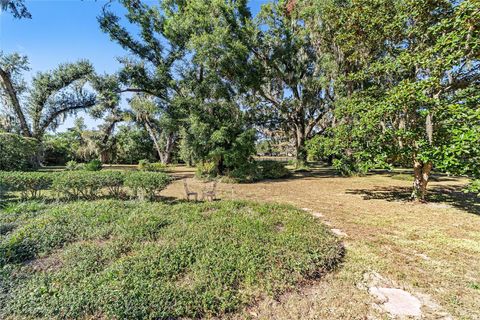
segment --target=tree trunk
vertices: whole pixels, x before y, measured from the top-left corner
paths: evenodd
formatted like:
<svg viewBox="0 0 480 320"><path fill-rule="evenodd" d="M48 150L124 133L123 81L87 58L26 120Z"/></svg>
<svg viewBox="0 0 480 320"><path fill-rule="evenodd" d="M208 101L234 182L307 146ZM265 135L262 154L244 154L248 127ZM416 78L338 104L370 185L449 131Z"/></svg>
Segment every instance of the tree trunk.
<svg viewBox="0 0 480 320"><path fill-rule="evenodd" d="M424 202L426 197L427 185L429 181L429 177L432 167L431 161L424 163L418 160L414 160L414 178L412 195L411 196L413 200L418 201Z"/></svg>
<svg viewBox="0 0 480 320"><path fill-rule="evenodd" d="M218 169L218 174L220 175L224 175L225 169L223 156L222 155L218 161L218 165L217 167Z"/></svg>
<svg viewBox="0 0 480 320"><path fill-rule="evenodd" d="M306 164L307 159L307 154L305 146L306 141L304 132L302 132L302 130L297 129L296 132L296 139L295 143L296 151L296 166L299 167Z"/></svg>
<svg viewBox="0 0 480 320"><path fill-rule="evenodd" d="M175 142L175 135L174 133L170 133L167 138L165 148L160 154L159 152L161 162L164 164L170 164L172 160L172 153L174 148Z"/></svg>
<svg viewBox="0 0 480 320"><path fill-rule="evenodd" d="M149 123L145 121L144 126L153 142L158 155L163 163L162 158L163 155L162 150L157 139L157 137L153 129Z"/></svg>
<svg viewBox="0 0 480 320"><path fill-rule="evenodd" d="M100 161L103 163L110 163L110 161L109 152L106 150L104 150L100 152Z"/></svg>
<svg viewBox="0 0 480 320"><path fill-rule="evenodd" d="M0 69L0 78L2 81L3 86L9 97L13 108L16 115L20 123L21 130L23 135L27 137L32 137L32 133L27 122L23 111L20 105L17 94L11 80L10 74L1 68Z"/></svg>

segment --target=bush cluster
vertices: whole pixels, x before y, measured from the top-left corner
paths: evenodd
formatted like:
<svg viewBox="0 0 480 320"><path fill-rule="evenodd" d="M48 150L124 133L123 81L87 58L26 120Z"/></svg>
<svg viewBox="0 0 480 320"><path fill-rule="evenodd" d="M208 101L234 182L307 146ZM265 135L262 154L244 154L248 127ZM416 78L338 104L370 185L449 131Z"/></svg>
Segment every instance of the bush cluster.
<svg viewBox="0 0 480 320"><path fill-rule="evenodd" d="M212 178L216 177L218 173L217 166L215 162L211 161L212 162L204 162L197 164L196 169L196 176L200 178Z"/></svg>
<svg viewBox="0 0 480 320"><path fill-rule="evenodd" d="M170 177L164 173L158 172L133 172L125 176L124 185L127 187L133 192L134 196L142 200L147 199L151 200L155 197L157 193L164 189L170 182Z"/></svg>
<svg viewBox="0 0 480 320"><path fill-rule="evenodd" d="M3 171L28 170L35 168L36 164L35 159L39 150L39 145L36 139L26 138L16 134L6 133L0 133L0 170Z"/></svg>
<svg viewBox="0 0 480 320"><path fill-rule="evenodd" d="M19 192L22 199L39 197L42 190L50 190L54 192L58 198L73 199L95 199L102 197L123 198L129 194L134 197L141 199L152 199L169 184L170 180L169 176L164 173L158 172L143 172L103 171L99 172L91 171L66 171L62 172L0 172L0 190L14 192Z"/></svg>
<svg viewBox="0 0 480 320"><path fill-rule="evenodd" d="M480 179L476 179L478 180L472 180L470 184L469 184L465 190L467 192L469 192L476 193L479 198L480 196Z"/></svg>
<svg viewBox="0 0 480 320"><path fill-rule="evenodd" d="M100 160L95 159L85 164L84 170L89 171L100 171L102 168L102 164Z"/></svg>
<svg viewBox="0 0 480 320"><path fill-rule="evenodd" d="M168 165L158 162L151 163L149 160L145 159L142 160L140 160L138 164L138 170L142 171L155 172L161 172L166 170L167 166Z"/></svg>
<svg viewBox="0 0 480 320"><path fill-rule="evenodd" d="M102 164L100 160L95 159L87 163L77 163L76 161L72 160L67 162L65 166L65 170L70 171L80 170L91 171L100 171L102 168Z"/></svg>
<svg viewBox="0 0 480 320"><path fill-rule="evenodd" d="M268 161L263 161L257 162L258 164L261 179L276 179L283 178L289 175L290 173L283 163L277 161L267 160Z"/></svg>
<svg viewBox="0 0 480 320"><path fill-rule="evenodd" d="M238 182L252 182L267 179L277 179L285 177L289 175L290 171L285 167L283 163L276 161L266 160L268 161L262 161L248 162L241 166L233 170L228 175Z"/></svg>
<svg viewBox="0 0 480 320"><path fill-rule="evenodd" d="M119 197L121 187L123 186L124 176L124 172L106 171L102 172L80 171L69 171L56 174L52 184L52 190L59 196L70 199L77 199L81 198L86 199L94 199L102 195L114 197Z"/></svg>
<svg viewBox="0 0 480 320"><path fill-rule="evenodd" d="M46 190L51 187L53 175L43 172L32 172L0 171L0 189L4 192L8 191L19 192L22 199L35 198L41 195L42 190Z"/></svg>

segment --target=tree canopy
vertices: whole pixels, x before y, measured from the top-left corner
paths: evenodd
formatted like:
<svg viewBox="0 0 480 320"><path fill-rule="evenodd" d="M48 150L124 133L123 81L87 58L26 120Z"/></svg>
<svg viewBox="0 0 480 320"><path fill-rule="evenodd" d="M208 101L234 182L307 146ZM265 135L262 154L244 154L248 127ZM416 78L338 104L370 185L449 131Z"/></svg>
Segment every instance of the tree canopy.
<svg viewBox="0 0 480 320"><path fill-rule="evenodd" d="M330 145L330 152L336 157L338 166L348 171L366 170L375 166L396 165L412 165L415 173L414 198L424 198L430 172L433 167L449 173L478 175L477 163L479 158L479 115L478 110L479 60L479 10L478 1L410 1L391 1L346 3L336 14L340 21L348 17L349 24L338 27L337 43L343 52L351 52L346 56L362 67L348 70L339 79L346 89L337 99L335 115L338 123L330 129L330 141L322 141ZM361 26L361 34L352 25ZM353 51L351 47L364 49Z"/></svg>
<svg viewBox="0 0 480 320"><path fill-rule="evenodd" d="M220 174L252 168L256 139L261 149L271 150L274 142L282 141L283 149L294 149L297 165L302 166L308 157L327 160L345 174L362 174L373 168L411 167L415 173L412 198L424 200L431 170L479 177L480 143L480 30L480 4L478 0L306 0L302 1L282 0L267 2L254 17L246 1L165 0L155 4L134 0L119 0L126 15L119 15L107 3L98 19L101 30L125 50L121 68L113 75L95 75L92 66L86 61L62 65L50 72L38 73L29 84L21 76L28 68L27 58L14 53L0 55L1 95L5 105L0 122L2 129L41 140L48 130L55 129L66 116L85 109L104 122L97 131L82 135L95 154L105 161L113 161L117 151L116 128L121 121L138 130L134 138L121 141L139 141L147 137L163 164L178 160L193 165L211 163ZM2 1L2 8L17 8L17 16L26 10L22 1ZM86 90L87 79L96 93Z"/></svg>
<svg viewBox="0 0 480 320"><path fill-rule="evenodd" d="M0 0L0 7L2 11L9 11L14 17L15 18L19 19L24 18L31 18L31 15L26 6L24 2L26 1L22 0Z"/></svg>
<svg viewBox="0 0 480 320"><path fill-rule="evenodd" d="M41 140L46 131L50 129L56 129L67 116L81 110L85 110L94 106L96 102L95 94L89 91L85 86L88 79L94 72L92 65L87 61L81 61L74 63L61 64L54 70L47 72L39 72L33 78L29 87L23 77L21 72L29 70L27 58L16 53L8 55L0 53L0 95L4 103L4 112L14 116L15 126L23 136L35 138Z"/></svg>

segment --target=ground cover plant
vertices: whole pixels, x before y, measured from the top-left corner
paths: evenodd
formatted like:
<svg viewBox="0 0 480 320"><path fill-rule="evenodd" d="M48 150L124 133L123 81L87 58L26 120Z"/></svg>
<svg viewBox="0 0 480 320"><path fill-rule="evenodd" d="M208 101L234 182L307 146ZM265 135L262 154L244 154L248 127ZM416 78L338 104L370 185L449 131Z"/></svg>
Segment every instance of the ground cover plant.
<svg viewBox="0 0 480 320"><path fill-rule="evenodd" d="M320 223L308 214L289 206L232 201L197 204L186 203L172 204L104 200L89 202L76 202L60 205L52 205L36 202L28 202L6 206L0 216L0 224L4 226L0 235L0 317L55 318L87 318L91 317L157 319L219 315L236 310L256 298L266 295L275 296L308 279L315 278L334 267L342 256L342 248L337 239Z"/></svg>

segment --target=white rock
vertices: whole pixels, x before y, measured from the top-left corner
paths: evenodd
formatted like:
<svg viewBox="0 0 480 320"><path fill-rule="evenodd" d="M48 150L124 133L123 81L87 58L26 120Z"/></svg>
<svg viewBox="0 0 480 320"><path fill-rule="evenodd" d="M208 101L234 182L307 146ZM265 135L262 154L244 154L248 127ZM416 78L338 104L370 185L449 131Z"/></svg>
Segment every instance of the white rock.
<svg viewBox="0 0 480 320"><path fill-rule="evenodd" d="M334 228L330 230L336 235L342 237L346 237L347 235L346 233L339 229Z"/></svg>
<svg viewBox="0 0 480 320"><path fill-rule="evenodd" d="M421 309L422 304L418 298L407 292L403 290L395 288L391 288L371 287L368 292L382 302L381 307L387 312L395 316L400 316L421 317L422 314Z"/></svg>
<svg viewBox="0 0 480 320"><path fill-rule="evenodd" d="M431 260L430 257L427 256L427 255L420 253L421 254L416 254L417 256L423 259L429 261L427 260Z"/></svg>
<svg viewBox="0 0 480 320"><path fill-rule="evenodd" d="M312 212L312 215L316 217L321 218L325 216L321 213L319 212Z"/></svg>

